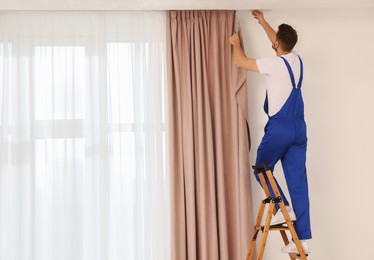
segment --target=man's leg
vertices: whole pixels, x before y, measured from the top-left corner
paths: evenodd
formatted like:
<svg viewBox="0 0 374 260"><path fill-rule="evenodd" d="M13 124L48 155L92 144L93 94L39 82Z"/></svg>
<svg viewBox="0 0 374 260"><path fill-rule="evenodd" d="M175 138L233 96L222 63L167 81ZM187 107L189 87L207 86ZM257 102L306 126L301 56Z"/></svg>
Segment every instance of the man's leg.
<svg viewBox="0 0 374 260"><path fill-rule="evenodd" d="M294 225L297 233L300 240L304 240L311 239L310 215L308 189L308 185L306 167L306 140L305 142L291 146L282 160L282 164L293 208L295 212L297 220Z"/></svg>
<svg viewBox="0 0 374 260"><path fill-rule="evenodd" d="M290 141L289 141L291 137L289 133L292 131L284 131L284 128L280 129L273 126L268 128L258 148L257 153L256 164L261 164L265 163L270 169L273 172L275 164L282 158L287 151ZM282 198L285 205L288 206L289 204L286 198L275 177L274 176L275 181L280 192ZM272 190L268 180L265 174L265 178L270 190L272 197L275 197L273 190ZM261 184L258 175L257 171L253 171L257 180ZM277 210L279 207L277 204Z"/></svg>

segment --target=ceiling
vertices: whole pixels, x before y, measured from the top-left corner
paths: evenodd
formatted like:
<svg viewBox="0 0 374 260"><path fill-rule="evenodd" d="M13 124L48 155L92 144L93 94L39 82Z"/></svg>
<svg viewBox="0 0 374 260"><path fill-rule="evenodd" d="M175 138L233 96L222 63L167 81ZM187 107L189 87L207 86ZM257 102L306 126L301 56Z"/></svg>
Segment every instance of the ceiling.
<svg viewBox="0 0 374 260"><path fill-rule="evenodd" d="M298 9L313 8L361 8L374 7L374 0L0 0L0 10L161 10L184 9L234 9L238 10L251 9L290 9L294 8Z"/></svg>

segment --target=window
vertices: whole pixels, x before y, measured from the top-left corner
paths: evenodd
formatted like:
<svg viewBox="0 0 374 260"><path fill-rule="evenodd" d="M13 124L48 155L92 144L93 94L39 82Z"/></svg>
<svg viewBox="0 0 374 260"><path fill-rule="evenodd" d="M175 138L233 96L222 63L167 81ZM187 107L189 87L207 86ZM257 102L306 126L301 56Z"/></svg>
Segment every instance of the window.
<svg viewBox="0 0 374 260"><path fill-rule="evenodd" d="M165 50L165 13L55 12L18 12L0 15L0 203L0 259L77 260L114 260L125 259L150 260L169 259L169 189L166 159L167 154L166 147Z"/></svg>

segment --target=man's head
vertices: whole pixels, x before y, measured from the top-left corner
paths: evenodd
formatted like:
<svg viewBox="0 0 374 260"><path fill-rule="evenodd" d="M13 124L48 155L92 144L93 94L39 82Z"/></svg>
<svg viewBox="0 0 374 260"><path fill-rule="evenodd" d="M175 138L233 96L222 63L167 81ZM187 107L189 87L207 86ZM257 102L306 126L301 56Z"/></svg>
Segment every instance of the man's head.
<svg viewBox="0 0 374 260"><path fill-rule="evenodd" d="M278 26L278 30L276 34L276 40L273 44L273 49L277 50L280 47L283 51L287 52L291 52L296 44L298 39L298 36L296 30L294 29L289 25L285 24L282 24Z"/></svg>

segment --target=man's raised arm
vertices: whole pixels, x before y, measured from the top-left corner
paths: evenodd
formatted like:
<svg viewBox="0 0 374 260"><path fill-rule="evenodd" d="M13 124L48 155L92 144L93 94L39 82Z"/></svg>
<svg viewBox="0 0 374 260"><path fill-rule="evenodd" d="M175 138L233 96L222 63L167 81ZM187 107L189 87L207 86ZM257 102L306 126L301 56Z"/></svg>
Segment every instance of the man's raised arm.
<svg viewBox="0 0 374 260"><path fill-rule="evenodd" d="M265 31L268 37L273 45L276 39L276 34L275 30L271 27L265 19L262 11L257 10L253 10L255 11L252 11L252 15L253 15L255 19L257 19L259 23L263 28Z"/></svg>

